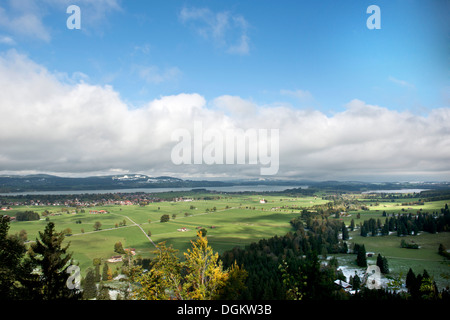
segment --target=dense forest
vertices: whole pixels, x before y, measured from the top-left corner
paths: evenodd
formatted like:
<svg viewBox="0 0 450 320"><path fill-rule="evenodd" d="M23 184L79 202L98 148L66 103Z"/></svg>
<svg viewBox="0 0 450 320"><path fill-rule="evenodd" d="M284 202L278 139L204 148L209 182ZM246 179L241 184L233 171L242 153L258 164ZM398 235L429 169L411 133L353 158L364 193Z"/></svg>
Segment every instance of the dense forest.
<svg viewBox="0 0 450 320"><path fill-rule="evenodd" d="M383 212L382 216L386 217L383 226L380 219L376 220L372 218L368 220L365 220L361 226L360 235L365 237L368 236L387 235L391 232L396 232L398 236L410 235L412 234L417 236L418 232L425 231L431 233L450 231L450 211L447 203L444 208L442 208L440 212L428 213L423 213L420 211L416 214L409 213L399 214L395 216L387 217L386 212Z"/></svg>
<svg viewBox="0 0 450 320"><path fill-rule="evenodd" d="M319 216L304 211L300 217L291 220L291 224L295 230L281 237L277 236L254 243L244 248L235 248L225 252L220 256L225 268L235 263L243 267L248 273L245 288L238 299L300 299L304 300L361 299L408 299L406 295L385 289L371 290L364 288L356 295L350 295L339 289L333 282L337 279L346 280L339 270L336 260L332 259L325 266L318 261L319 254L324 256L328 253L348 253L348 248L345 239L346 226L337 220L329 219L325 215ZM415 230L436 231L450 231L450 214L447 204L440 214L419 214L417 218L409 215L390 218L385 225L389 225L392 218L394 227L406 232ZM362 225L375 233L382 230L382 226L373 220ZM431 281L428 293L424 297L438 297L439 293L435 285ZM380 266L384 273L388 272L387 262L385 258L380 257ZM439 296L444 298L450 298L448 288L444 288ZM364 252L364 261L366 252L357 249L352 252L358 255L359 251ZM426 283L430 282L429 278L422 277Z"/></svg>
<svg viewBox="0 0 450 320"><path fill-rule="evenodd" d="M328 253L347 252L346 244L338 238L342 223L330 219L314 220L311 230L305 230L299 218L291 221L295 231L282 236L276 236L269 239L263 239L244 248L235 248L225 252L220 256L225 268L230 266L235 262L243 267L248 273L246 286L241 295L240 299L285 299L290 298L315 299L327 299L340 298L340 292L333 282L337 279L345 280L343 274L337 271L337 265L335 261L331 261L327 266L322 266L318 260L318 255Z"/></svg>

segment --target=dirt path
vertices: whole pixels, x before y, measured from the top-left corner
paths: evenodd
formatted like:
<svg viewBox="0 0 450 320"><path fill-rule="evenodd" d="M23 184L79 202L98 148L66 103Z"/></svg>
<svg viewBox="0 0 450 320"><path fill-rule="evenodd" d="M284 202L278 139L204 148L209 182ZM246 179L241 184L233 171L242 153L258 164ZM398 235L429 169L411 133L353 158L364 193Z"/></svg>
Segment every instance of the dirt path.
<svg viewBox="0 0 450 320"><path fill-rule="evenodd" d="M139 228L146 237L153 245L153 246L157 247L153 240L152 240L140 225L138 224L133 220L127 216L123 215L115 214L113 214L119 216L124 217L129 220L132 224L132 226L136 226L139 227Z"/></svg>

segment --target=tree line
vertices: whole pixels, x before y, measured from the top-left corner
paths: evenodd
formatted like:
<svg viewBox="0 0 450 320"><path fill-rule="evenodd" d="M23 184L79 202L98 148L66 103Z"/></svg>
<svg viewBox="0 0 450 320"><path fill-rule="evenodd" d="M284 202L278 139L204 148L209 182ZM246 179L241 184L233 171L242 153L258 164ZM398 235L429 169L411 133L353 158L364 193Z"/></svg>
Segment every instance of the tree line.
<svg viewBox="0 0 450 320"><path fill-rule="evenodd" d="M36 212L26 210L28 211L21 211L17 212L15 216L17 221L30 221L39 220L40 218L39 214Z"/></svg>
<svg viewBox="0 0 450 320"><path fill-rule="evenodd" d="M370 218L362 223L360 231L360 235L364 237L381 235L384 236L389 234L389 232L396 232L398 236L410 235L412 234L417 236L418 232L425 231L431 233L450 231L450 211L446 203L445 208L441 209L441 212L427 213L419 212L418 214L414 215L410 213L406 214L405 213L390 217L386 217L384 224L381 223L381 219ZM385 212L383 214L385 217Z"/></svg>
<svg viewBox="0 0 450 320"><path fill-rule="evenodd" d="M253 243L243 248L236 247L223 253L221 257L225 268L235 263L243 267L248 273L244 288L239 296L239 299L251 300L272 299L301 299L305 300L338 299L342 294L333 282L337 279L345 280L345 276L338 270L337 260L333 260L326 266L321 265L318 259L319 254L334 253L347 251L346 245L338 236L341 226L340 222L327 219L315 219L311 223L309 230L305 230L301 217L291 219L291 225L295 228L295 232L290 232L283 236L276 236Z"/></svg>

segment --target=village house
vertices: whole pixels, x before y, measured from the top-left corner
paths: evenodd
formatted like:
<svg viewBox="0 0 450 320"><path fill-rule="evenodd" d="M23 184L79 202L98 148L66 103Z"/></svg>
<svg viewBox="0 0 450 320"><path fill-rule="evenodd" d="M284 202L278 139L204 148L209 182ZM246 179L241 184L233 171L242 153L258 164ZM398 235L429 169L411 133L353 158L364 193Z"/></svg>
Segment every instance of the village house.
<svg viewBox="0 0 450 320"><path fill-rule="evenodd" d="M348 292L352 291L352 285L344 281L338 279L334 281L335 284L343 289L344 289L344 291Z"/></svg>
<svg viewBox="0 0 450 320"><path fill-rule="evenodd" d="M12 217L7 215L3 215L3 217L11 219L9 220L11 221L15 221L16 219L16 217Z"/></svg>
<svg viewBox="0 0 450 320"><path fill-rule="evenodd" d="M89 214L105 214L109 213L108 211L104 210L91 210L90 209Z"/></svg>
<svg viewBox="0 0 450 320"><path fill-rule="evenodd" d="M116 255L118 256L113 256L109 259L107 261L111 263L121 262L122 260L122 256L120 255Z"/></svg>

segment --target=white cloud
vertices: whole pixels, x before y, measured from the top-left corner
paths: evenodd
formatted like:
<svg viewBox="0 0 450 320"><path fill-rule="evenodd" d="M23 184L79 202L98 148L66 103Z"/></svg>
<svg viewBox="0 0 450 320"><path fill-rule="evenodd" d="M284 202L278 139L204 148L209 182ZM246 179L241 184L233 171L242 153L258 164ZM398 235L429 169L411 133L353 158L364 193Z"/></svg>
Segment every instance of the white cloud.
<svg viewBox="0 0 450 320"><path fill-rule="evenodd" d="M248 54L250 50L249 45L249 38L246 34L242 34L239 43L235 45L230 45L230 46L227 50L228 53L233 54L244 55Z"/></svg>
<svg viewBox="0 0 450 320"><path fill-rule="evenodd" d="M49 42L51 38L49 30L44 26L42 21L42 17L38 10L34 11L25 11L21 10L20 12L15 14L11 14L11 12L7 12L4 8L0 7L0 28L2 27L9 31L15 34L23 35L45 41L45 42Z"/></svg>
<svg viewBox="0 0 450 320"><path fill-rule="evenodd" d="M73 0L9 0L0 7L0 30L3 29L11 33L22 37L35 39L46 42L50 42L52 37L52 29L44 23L46 16L52 13L65 14L65 9L70 5L74 4ZM92 30L96 32L101 32L100 26L105 22L106 16L112 12L122 11L118 0L77 0L76 4L82 8L82 31ZM63 29L66 24L62 24Z"/></svg>
<svg viewBox="0 0 450 320"><path fill-rule="evenodd" d="M294 97L300 101L303 102L310 102L314 100L313 96L312 95L309 91L305 90L301 90L299 89L294 91L292 90L288 90L282 89L281 91L280 89L280 94L288 96Z"/></svg>
<svg viewBox="0 0 450 320"><path fill-rule="evenodd" d="M153 66L137 66L133 67L133 68L140 78L144 80L149 83L156 84L169 81L174 81L179 79L183 75L180 69L176 67L172 67L166 68L162 70L157 66L151 65Z"/></svg>
<svg viewBox="0 0 450 320"><path fill-rule="evenodd" d="M388 80L402 87L409 88L415 88L415 86L407 81L398 79L392 76L390 76L389 75Z"/></svg>
<svg viewBox="0 0 450 320"><path fill-rule="evenodd" d="M263 106L238 96L220 96L208 101L198 93L163 96L136 109L127 105L111 87L92 85L65 79L41 66L14 50L0 55L0 111L3 120L0 129L0 169L11 172L46 172L62 174L90 174L96 172L135 172L204 177L208 176L259 177L260 165L174 165L171 160L171 151L177 142L171 140L172 132L183 127L192 132L194 122L201 122L205 130L213 129L220 133L230 129L279 129L279 155L280 165L277 177L293 176L303 178L334 179L356 179L361 176L379 179L391 176L434 177L438 179L450 179L450 126L450 108L433 109L424 117L405 111L401 112L370 104L356 99L349 102L343 111L330 116L316 110L301 110L290 107L273 105Z"/></svg>
<svg viewBox="0 0 450 320"><path fill-rule="evenodd" d="M248 35L249 24L243 16L237 14L233 14L227 11L216 13L207 8L190 8L184 7L179 14L179 19L183 24L187 24L192 28L202 37L213 42L216 47L224 48L226 52L231 54L246 55L250 53L250 39Z"/></svg>
<svg viewBox="0 0 450 320"><path fill-rule="evenodd" d="M12 38L8 36L0 36L0 44L13 45L17 44L16 43L13 38Z"/></svg>

